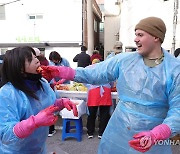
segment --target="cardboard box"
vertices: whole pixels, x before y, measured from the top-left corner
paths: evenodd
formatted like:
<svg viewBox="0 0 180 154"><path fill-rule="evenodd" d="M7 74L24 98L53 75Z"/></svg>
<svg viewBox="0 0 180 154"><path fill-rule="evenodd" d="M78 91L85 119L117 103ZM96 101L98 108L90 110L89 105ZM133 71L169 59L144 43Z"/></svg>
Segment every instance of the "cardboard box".
<svg viewBox="0 0 180 154"><path fill-rule="evenodd" d="M78 113L78 117L76 117L73 115L73 111L71 111L73 110L69 111L65 108L64 109L60 111L60 116L61 114L62 118L71 119L78 119L84 114L86 114L87 108L86 102L83 100L79 100L71 99L72 102L74 102L78 103L77 107Z"/></svg>

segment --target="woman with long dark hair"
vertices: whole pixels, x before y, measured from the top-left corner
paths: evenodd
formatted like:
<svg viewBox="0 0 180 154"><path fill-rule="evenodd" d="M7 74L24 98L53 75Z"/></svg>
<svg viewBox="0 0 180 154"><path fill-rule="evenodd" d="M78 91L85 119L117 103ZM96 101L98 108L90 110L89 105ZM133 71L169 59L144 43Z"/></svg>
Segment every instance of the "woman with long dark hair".
<svg viewBox="0 0 180 154"><path fill-rule="evenodd" d="M0 149L0 153L15 154L23 153L30 154L34 153L37 154L42 154L46 153L46 147L45 143L48 133L48 127L56 122L58 118L54 113L54 112L62 110L65 106L69 110L73 109L74 115L78 115L76 105L66 98L56 99L55 94L51 88L48 82L38 74L37 69L40 65L40 63L36 56L34 49L30 47L26 46L24 47L18 47L7 51L5 55L2 67L2 83L3 85L0 90Z"/></svg>

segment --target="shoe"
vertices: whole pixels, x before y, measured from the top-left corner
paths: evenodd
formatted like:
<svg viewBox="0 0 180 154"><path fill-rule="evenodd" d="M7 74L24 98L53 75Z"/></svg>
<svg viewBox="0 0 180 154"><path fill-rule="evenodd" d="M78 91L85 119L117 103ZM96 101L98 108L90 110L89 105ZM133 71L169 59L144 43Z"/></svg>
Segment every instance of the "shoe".
<svg viewBox="0 0 180 154"><path fill-rule="evenodd" d="M100 135L98 135L98 138L101 139L103 137Z"/></svg>
<svg viewBox="0 0 180 154"><path fill-rule="evenodd" d="M92 139L93 137L93 135L88 135L87 133L88 139Z"/></svg>
<svg viewBox="0 0 180 154"><path fill-rule="evenodd" d="M48 137L52 137L56 132L56 130L55 130L53 131L51 132L53 133L49 133L48 136Z"/></svg>

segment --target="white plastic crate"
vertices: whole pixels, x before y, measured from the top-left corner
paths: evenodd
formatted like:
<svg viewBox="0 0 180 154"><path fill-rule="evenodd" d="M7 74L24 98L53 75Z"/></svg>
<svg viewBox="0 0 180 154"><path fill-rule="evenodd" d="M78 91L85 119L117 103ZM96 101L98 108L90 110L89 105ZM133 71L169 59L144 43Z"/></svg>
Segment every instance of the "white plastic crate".
<svg viewBox="0 0 180 154"><path fill-rule="evenodd" d="M60 111L60 116L61 114L62 118L73 119L79 119L83 114L87 114L86 113L87 106L85 101L83 100L79 100L71 99L72 102L77 102L78 103L77 107L78 113L78 117L76 117L73 115L73 111L71 110L72 111L68 111L65 107L64 109Z"/></svg>

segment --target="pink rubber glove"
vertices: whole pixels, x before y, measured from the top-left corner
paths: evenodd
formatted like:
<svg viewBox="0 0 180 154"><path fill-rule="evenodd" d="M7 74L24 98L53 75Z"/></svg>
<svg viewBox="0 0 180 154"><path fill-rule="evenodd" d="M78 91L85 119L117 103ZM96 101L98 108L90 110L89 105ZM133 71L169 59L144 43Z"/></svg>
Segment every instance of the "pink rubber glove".
<svg viewBox="0 0 180 154"><path fill-rule="evenodd" d="M60 107L59 108L59 110L61 110L65 108L70 111L72 108L74 116L76 116L77 118L78 114L77 108L76 105L78 104L76 104L71 101L69 100L71 99L65 98L60 98L62 99L57 99L55 102L54 106Z"/></svg>
<svg viewBox="0 0 180 154"><path fill-rule="evenodd" d="M62 79L57 82L56 81L56 85L63 84L66 80L67 79Z"/></svg>
<svg viewBox="0 0 180 154"><path fill-rule="evenodd" d="M53 84L56 85L63 84L66 80L67 79L62 79L56 82L54 79Z"/></svg>
<svg viewBox="0 0 180 154"><path fill-rule="evenodd" d="M13 130L16 136L20 138L25 138L29 136L35 129L41 126L50 126L54 124L58 120L58 116L54 116L54 112L58 111L59 109L60 108L53 106L55 105L53 105L41 111L35 116L31 116L27 119L17 123L14 127Z"/></svg>
<svg viewBox="0 0 180 154"><path fill-rule="evenodd" d="M69 67L63 66L41 66L42 70L43 68L42 73L41 71L43 77L49 81L53 79L55 77L59 77L63 79L69 80L73 80L75 75L75 70Z"/></svg>
<svg viewBox="0 0 180 154"><path fill-rule="evenodd" d="M136 150L141 152L145 152L149 150L158 140L164 140L170 137L171 133L171 131L169 127L165 124L161 124L155 127L150 131L145 132L141 132L137 134L136 134L133 136L134 140L130 140L129 143L130 146Z"/></svg>
<svg viewBox="0 0 180 154"><path fill-rule="evenodd" d="M57 85L62 84L65 80L66 82L66 79L62 79L57 82L56 83L55 79L53 79L52 83L50 83L51 88L54 90L54 87Z"/></svg>

